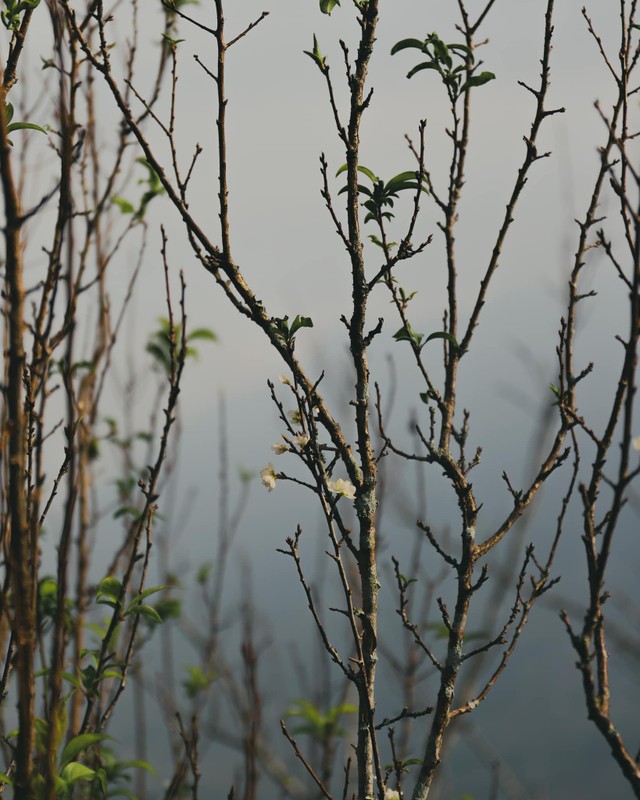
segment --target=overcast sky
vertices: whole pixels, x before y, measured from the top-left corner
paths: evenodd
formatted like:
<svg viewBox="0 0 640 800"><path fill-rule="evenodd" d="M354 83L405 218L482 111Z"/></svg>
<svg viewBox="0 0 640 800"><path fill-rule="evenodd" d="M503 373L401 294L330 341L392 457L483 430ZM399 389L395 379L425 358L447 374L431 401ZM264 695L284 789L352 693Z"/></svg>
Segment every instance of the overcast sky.
<svg viewBox="0 0 640 800"><path fill-rule="evenodd" d="M357 33L349 3L322 17L314 0L281 0L269 6L252 0L227 4L227 29L231 36L266 8L271 15L228 57L230 208L235 258L271 315L311 315L315 328L301 332L298 348L315 375L326 369L326 394L339 403L352 385L345 359L347 337L338 317L349 310L348 263L320 197L319 154L327 153L330 177L345 160L328 111L325 82L303 51L311 48L314 32L331 65L340 103L345 101L338 38L353 44ZM476 480L482 491L488 525L509 505L498 476L505 467L520 478L553 374L556 336L577 230L573 219L583 215L604 130L592 103L611 100L614 88L580 13L581 2L557 2L550 106L566 106L566 112L545 122L540 145L553 155L534 167L497 275L477 338L461 372L462 402L472 409L472 441L484 448L484 464ZM603 745L586 721L572 655L555 613L540 609L506 680L476 722L533 796L553 798L623 796L626 790ZM263 337L226 305L220 291L192 260L175 222L171 227L174 265L187 271L191 324L212 326L221 338L190 370L183 400L185 462L181 479L200 493L192 519L194 555L210 553L207 518L216 468L216 399L221 390L228 399L232 463L257 471L274 457L269 449L280 433L265 383L283 371ZM481 34L490 41L477 52L497 79L475 93L472 139L458 240L462 314L469 311L523 153L534 101L517 81L537 86L542 43L544 3L517 0L497 3ZM443 90L430 72L405 79L416 58L410 51L391 58L388 51L398 39L437 32L446 42L457 42L455 2L382 2L377 48L370 70L374 96L363 126L362 162L384 178L413 167L403 134L415 135L418 119L427 118L427 161L437 181L445 176L449 151L444 129L449 123ZM316 514L306 495L281 485L271 494L254 484L240 546L254 557L255 592L270 616L296 626L305 621L305 609L288 562L273 553L300 520L315 536ZM211 58L211 43L181 22L180 137L185 162L197 141L209 149L210 157L202 160L191 201L197 217L216 239L215 163L213 141L215 110L212 87L191 57ZM421 233L435 232L433 246L402 270L401 285L420 291L411 310L417 331L439 330L444 302L444 260L433 208L425 208ZM593 254L594 283L603 293L603 305L588 316L592 329L578 353L599 355L590 410L598 409L598 386L605 384L616 297L617 282ZM394 358L399 389L393 429L403 438L409 409L416 406L416 385L406 349L391 339L399 323L390 319L371 351L375 377L389 388L388 355ZM560 552L565 589L570 595L584 575L576 532ZM589 9L605 43L615 56L617 24L612 3L597 2ZM472 791L483 770L464 744L455 758L470 778L451 780L456 792ZM550 503L527 535L546 539L557 506ZM453 507L439 504L429 483L431 513L444 524ZM383 291L372 303L372 319L390 310ZM553 706L552 721L537 714L543 690ZM156 263L146 266L145 286L159 286ZM211 22L206 3L188 9L200 20ZM143 326L155 307L145 299L137 324ZM172 218L164 199L153 210L159 220ZM636 556L626 568L631 575L638 568ZM402 552L407 543L391 542L392 550ZM548 501L559 498L558 488L549 490ZM161 309L161 291L150 290ZM395 527L410 539L411 527ZM469 2L472 15L482 3ZM621 690L631 690L623 674Z"/></svg>
<svg viewBox="0 0 640 800"><path fill-rule="evenodd" d="M344 160L328 107L325 82L306 54L315 33L330 64L342 109L345 99L339 38L353 44L358 31L348 0L329 17L320 14L315 0L229 0L226 14L229 37L268 9L270 16L230 52L227 60L231 231L235 259L272 316L311 315L315 328L300 332L298 349L313 375L326 370L326 395L339 405L352 386L346 360L347 334L338 319L350 309L349 265L320 196L319 155L326 153L331 178ZM604 130L592 103L599 98L605 107L615 89L580 13L582 2L558 0L549 105L567 108L544 124L540 147L553 153L534 167L484 313L481 328L460 373L461 403L472 408L472 443L483 446L484 464L478 473L489 525L509 505L498 476L505 467L521 479L553 373L556 337L577 230L574 219L584 214ZM231 465L257 471L274 457L269 447L280 436L276 415L265 385L283 370L264 337L226 303L222 293L192 256L167 198L159 198L148 214L150 243L130 334L141 346L164 309L158 244L160 221L168 227L172 267L186 271L190 325L212 327L220 337L217 345L202 345L200 362L189 367L182 396L183 452L180 485L197 491L184 549L194 561L212 556L212 500L216 495L219 393L227 398ZM624 796L625 789L600 740L586 722L572 655L556 617L539 608L527 641L512 665L511 673L477 721L525 784L556 800ZM523 153L533 111L533 98L517 81L538 85L545 3L528 0L498 0L479 37L489 41L476 52L497 79L475 92L471 146L458 237L461 312L465 320L487 262ZM437 32L446 42L461 42L454 0L388 0L383 3L370 79L375 93L363 125L361 162L385 178L414 167L403 134L415 135L419 118L427 118L427 163L437 182L447 173L449 149L444 129L449 123L443 88L430 72L406 79L415 51L389 56L390 48L398 39ZM266 614L296 629L306 612L289 563L274 551L301 520L314 536L319 524L308 497L288 486L269 494L254 480L239 547L254 560L255 593ZM193 183L191 209L212 240L217 239L214 87L192 58L196 54L211 65L214 49L204 33L179 23L178 127L183 166L198 142L206 148ZM419 291L410 311L417 331L440 330L446 285L442 244L433 207L426 206L419 228L424 237L433 231L435 240L422 256L402 268L401 285ZM592 254L593 282L604 294L599 310L590 312L580 354L600 355L588 408L595 411L608 373L617 302L624 298L611 272ZM389 391L388 355L394 359L399 392L392 428L406 440L407 413L417 405L417 388L406 346L391 339L400 323L390 318L371 351L374 376ZM148 95L155 73L150 61L163 24L160 5L143 0L143 46L136 88ZM589 11L612 57L616 55L617 18L612 0L593 0ZM571 588L583 575L577 533L561 554ZM549 721L536 715L543 686L551 698L558 741L548 746ZM383 289L372 299L371 320L391 311ZM205 24L214 24L209 2L185 8ZM136 252L132 245L121 265L123 288ZM444 523L450 509L431 497L433 515ZM530 535L543 535L558 506L552 508ZM631 574L638 568L636 556L612 568ZM460 763L474 776L473 757L463 748ZM108 96L102 100L107 119L118 119ZM472 18L485 3L468 0ZM475 791L473 786L456 781L456 791ZM374 247L369 249L372 273L378 264ZM331 184L336 194L343 184L339 177ZM116 13L122 38L128 30ZM552 651L558 662L540 661ZM247 491L238 481L235 492Z"/></svg>

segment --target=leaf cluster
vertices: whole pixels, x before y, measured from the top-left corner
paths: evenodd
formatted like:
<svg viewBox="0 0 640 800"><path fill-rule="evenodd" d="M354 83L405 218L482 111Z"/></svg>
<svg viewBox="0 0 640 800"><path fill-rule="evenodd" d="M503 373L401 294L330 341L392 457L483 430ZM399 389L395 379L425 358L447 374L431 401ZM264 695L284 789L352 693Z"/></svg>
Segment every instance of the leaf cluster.
<svg viewBox="0 0 640 800"><path fill-rule="evenodd" d="M28 9L35 9L39 4L41 0L4 0L5 9L0 12L0 17L5 27L10 30L17 31L20 25L22 12Z"/></svg>
<svg viewBox="0 0 640 800"><path fill-rule="evenodd" d="M420 190L428 194L428 187L424 175L421 183L419 172L413 171L404 171L393 177L386 183L368 168L362 165L358 165L357 170L371 182L371 188L363 184L358 183L358 192L368 198L362 205L368 212L364 220L365 224L373 219L381 225L383 219L391 220L395 216L392 212L384 209L394 208L394 200L398 199L399 192L409 190L416 191ZM336 173L336 177L346 171L348 166L345 162ZM348 187L344 186L338 193L342 194L348 192Z"/></svg>
<svg viewBox="0 0 640 800"><path fill-rule="evenodd" d="M27 130L25 129L35 130L47 134L47 129L33 123L25 122L12 122L14 114L14 106L10 103L6 103L4 109L5 118L8 133L11 133L17 130ZM6 24L4 17L5 13L3 10L2 14L3 22ZM36 1L35 5L38 5L39 0ZM8 144L12 145L11 140Z"/></svg>
<svg viewBox="0 0 640 800"><path fill-rule="evenodd" d="M293 707L287 713L287 717L299 717L302 723L294 729L294 733L298 734L302 733L310 736L316 741L321 743L334 736L344 736L345 732L340 724L344 715L357 713L357 707L350 704L337 704L324 713L313 702L303 699L295 702Z"/></svg>
<svg viewBox="0 0 640 800"><path fill-rule="evenodd" d="M165 317L159 317L159 327L150 337L146 346L146 351L153 356L155 362L163 372L170 375L172 360L172 342L181 341L182 329L180 323L174 323L173 330L169 319ZM209 328L199 327L188 333L186 337L187 346L184 357L198 359L198 350L189 344L195 340L209 341L217 341L217 335Z"/></svg>
<svg viewBox="0 0 640 800"><path fill-rule="evenodd" d="M153 623L162 623L162 618L156 609L144 602L146 598L169 587L162 585L149 588L136 595L123 610L121 615L123 619L133 615L140 615L146 617ZM102 580L98 588L96 598L97 603L106 605L115 610L120 604L120 596L122 592L122 584L117 578L109 576Z"/></svg>
<svg viewBox="0 0 640 800"><path fill-rule="evenodd" d="M404 326L395 333L393 337L396 341L412 341L414 345L420 349L426 345L430 341L437 339L443 339L449 342L453 347L458 348L459 344L455 337L451 333L444 331L437 331L432 333L425 338L425 334L414 331L411 325L407 322Z"/></svg>
<svg viewBox="0 0 640 800"><path fill-rule="evenodd" d="M292 348L294 343L294 338L299 329L304 328L313 328L313 322L310 317L297 315L289 325L289 318L287 314L283 318L271 317L271 324L275 334L287 347Z"/></svg>
<svg viewBox="0 0 640 800"><path fill-rule="evenodd" d="M391 50L392 55L406 49L417 49L426 56L426 60L419 63L407 73L407 78L411 78L420 71L432 70L438 73L447 89L453 103L470 88L483 85L496 78L495 74L488 71L475 73L477 66L473 50L465 44L457 43L446 44L434 31L423 41L413 38L408 38L400 41L393 46Z"/></svg>

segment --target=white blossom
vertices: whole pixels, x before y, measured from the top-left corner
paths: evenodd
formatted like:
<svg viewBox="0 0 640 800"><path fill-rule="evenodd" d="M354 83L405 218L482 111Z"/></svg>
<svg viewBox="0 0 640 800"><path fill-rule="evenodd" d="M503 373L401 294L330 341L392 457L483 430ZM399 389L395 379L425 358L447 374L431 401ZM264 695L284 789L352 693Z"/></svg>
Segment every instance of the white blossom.
<svg viewBox="0 0 640 800"><path fill-rule="evenodd" d="M283 454L288 451L288 447L285 443L281 442L275 442L271 447L271 448L275 454L279 455Z"/></svg>
<svg viewBox="0 0 640 800"><path fill-rule="evenodd" d="M343 479L338 479L327 483L329 490L350 500L355 500L355 486L350 482Z"/></svg>
<svg viewBox="0 0 640 800"><path fill-rule="evenodd" d="M296 445L301 449L304 449L310 441L310 437L307 433L303 433L295 436L294 440Z"/></svg>
<svg viewBox="0 0 640 800"><path fill-rule="evenodd" d="M279 380L281 384L291 386L291 380L286 376L282 374L278 375L278 380Z"/></svg>
<svg viewBox="0 0 640 800"><path fill-rule="evenodd" d="M275 488L276 484L276 474L274 468L271 464L269 464L260 471L260 477L263 484L270 492Z"/></svg>
<svg viewBox="0 0 640 800"><path fill-rule="evenodd" d="M296 425L301 425L302 421L301 413L297 408L288 412L288 416L292 423Z"/></svg>
<svg viewBox="0 0 640 800"><path fill-rule="evenodd" d="M400 796L398 791L388 788L385 791L384 800L400 800Z"/></svg>

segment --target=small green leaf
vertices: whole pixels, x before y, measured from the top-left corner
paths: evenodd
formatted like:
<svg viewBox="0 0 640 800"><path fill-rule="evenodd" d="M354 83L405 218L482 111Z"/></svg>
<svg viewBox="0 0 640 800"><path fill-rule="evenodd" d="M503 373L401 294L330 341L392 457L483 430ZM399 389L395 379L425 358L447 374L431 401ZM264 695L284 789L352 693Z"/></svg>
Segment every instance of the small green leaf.
<svg viewBox="0 0 640 800"><path fill-rule="evenodd" d="M429 335L426 340L425 344L430 341L436 339L445 339L451 343L454 347L458 349L459 345L455 337L451 334L447 332L441 331L443 332L435 332Z"/></svg>
<svg viewBox="0 0 640 800"><path fill-rule="evenodd" d="M325 57L320 52L318 43L316 35L314 33L313 40L313 51L302 51L306 54L315 62L322 72L326 71Z"/></svg>
<svg viewBox="0 0 640 800"><path fill-rule="evenodd" d="M124 616L137 615L141 615L145 617L150 621L157 624L161 624L163 622L162 618L155 608L146 604L138 604L132 609L127 611Z"/></svg>
<svg viewBox="0 0 640 800"><path fill-rule="evenodd" d="M320 11L324 14L330 15L333 10L336 6L340 6L340 0L320 0Z"/></svg>
<svg viewBox="0 0 640 800"><path fill-rule="evenodd" d="M140 515L140 510L132 506L122 506L116 510L113 514L113 518L117 519L130 513L136 520Z"/></svg>
<svg viewBox="0 0 640 800"><path fill-rule="evenodd" d="M293 321L291 325L290 332L291 339L300 328L313 328L313 323L310 317L306 317L297 315Z"/></svg>
<svg viewBox="0 0 640 800"><path fill-rule="evenodd" d="M176 39L172 38L169 34L163 33L162 36L163 39L170 47L174 48L180 43L185 41L185 39Z"/></svg>
<svg viewBox="0 0 640 800"><path fill-rule="evenodd" d="M424 70L434 70L442 74L442 69L436 62L431 61L429 62L423 62L417 65L413 68L407 73L407 78L411 78L417 73Z"/></svg>
<svg viewBox="0 0 640 800"><path fill-rule="evenodd" d="M158 585L145 590L135 597L133 602L140 602L150 596L159 592L171 588L167 585Z"/></svg>
<svg viewBox="0 0 640 800"><path fill-rule="evenodd" d="M398 191L404 188L408 188L404 185L411 182L412 184L411 188L417 188L418 174L416 171L405 171L395 176L388 181L386 185L386 189L392 191Z"/></svg>
<svg viewBox="0 0 640 800"><path fill-rule="evenodd" d="M461 44L448 44L448 47L450 50L459 51L469 58L473 63L474 57L473 52L467 45Z"/></svg>
<svg viewBox="0 0 640 800"><path fill-rule="evenodd" d="M67 743L62 753L59 766L64 767L72 761L81 753L93 745L99 742L110 738L107 734L86 733L76 736Z"/></svg>
<svg viewBox="0 0 640 800"><path fill-rule="evenodd" d="M484 71L476 75L473 75L467 79L461 88L461 93L470 88L480 86L485 84L492 80L496 77L494 73L488 71Z"/></svg>
<svg viewBox="0 0 640 800"><path fill-rule="evenodd" d="M204 585L207 581L209 577L212 567L211 562L204 562L199 568L196 576L196 580L199 585Z"/></svg>
<svg viewBox="0 0 640 800"><path fill-rule="evenodd" d="M177 619L180 617L182 609L181 602L176 598L167 597L158 601L154 607L163 622L169 619Z"/></svg>
<svg viewBox="0 0 640 800"><path fill-rule="evenodd" d="M102 580L98 587L96 598L99 598L105 596L116 599L120 596L122 585L118 579L114 577L108 576Z"/></svg>
<svg viewBox="0 0 640 800"><path fill-rule="evenodd" d="M381 248L385 248L383 243L375 234L370 234L368 237L372 243ZM398 242L388 242L386 247L390 250L398 246Z"/></svg>
<svg viewBox="0 0 640 800"><path fill-rule="evenodd" d="M122 214L133 214L135 210L134 206L128 201L124 198L116 196L111 198L111 202L119 208Z"/></svg>
<svg viewBox="0 0 640 800"><path fill-rule="evenodd" d="M213 341L217 341L217 335L211 330L207 328L197 328L188 334L187 338L189 342L190 341L196 339Z"/></svg>
<svg viewBox="0 0 640 800"><path fill-rule="evenodd" d="M189 698L193 699L201 692L207 688L216 678L216 674L212 672L205 673L200 666L187 666L186 670L189 676L182 684Z"/></svg>
<svg viewBox="0 0 640 800"><path fill-rule="evenodd" d="M358 165L357 170L368 177L373 183L379 182L379 178L374 174L372 170L362 165ZM346 171L347 171L348 167L347 162L340 167L336 173L336 177Z"/></svg>
<svg viewBox="0 0 640 800"><path fill-rule="evenodd" d="M402 50L410 48L415 48L424 51L424 42L414 38L408 38L398 42L392 47L391 52L391 56Z"/></svg>
<svg viewBox="0 0 640 800"><path fill-rule="evenodd" d="M450 69L452 66L452 60L447 45L434 33L431 38L431 42L434 49L434 53L437 59L446 64Z"/></svg>
<svg viewBox="0 0 640 800"><path fill-rule="evenodd" d="M424 334L415 332L407 321L406 326L395 333L393 337L396 341L411 341L418 347L420 347Z"/></svg>
<svg viewBox="0 0 640 800"><path fill-rule="evenodd" d="M73 674L66 671L62 671L61 674L62 678L68 682L77 689L82 690L82 684L80 680Z"/></svg>
<svg viewBox="0 0 640 800"><path fill-rule="evenodd" d="M30 123L26 122L16 122L8 126L8 132L11 133L17 130L23 130L27 129L40 131L46 134L47 130L44 128L35 124Z"/></svg>
<svg viewBox="0 0 640 800"><path fill-rule="evenodd" d="M364 194L368 197L373 198L373 194L371 190L367 187L361 184L357 184L358 193ZM348 192L348 187L346 184L340 191L339 189L338 195L344 194L344 193Z"/></svg>
<svg viewBox="0 0 640 800"><path fill-rule="evenodd" d="M79 781L92 780L95 775L95 771L78 762L72 762L65 766L60 776L63 781L68 784L73 784Z"/></svg>
<svg viewBox="0 0 640 800"><path fill-rule="evenodd" d="M153 775L157 775L157 771L151 764L146 761L139 759L136 759L124 762L120 762L121 766L129 768L132 767L145 770L146 771Z"/></svg>

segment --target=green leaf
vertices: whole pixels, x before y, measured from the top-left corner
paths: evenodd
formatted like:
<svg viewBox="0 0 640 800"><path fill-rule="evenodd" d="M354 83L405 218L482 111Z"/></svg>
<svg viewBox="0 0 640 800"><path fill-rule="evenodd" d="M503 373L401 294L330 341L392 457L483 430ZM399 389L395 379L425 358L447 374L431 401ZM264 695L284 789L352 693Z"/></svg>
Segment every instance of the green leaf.
<svg viewBox="0 0 640 800"><path fill-rule="evenodd" d="M200 666L187 666L186 670L189 676L182 684L189 698L192 699L209 686L216 678L216 674L212 672L205 673Z"/></svg>
<svg viewBox="0 0 640 800"><path fill-rule="evenodd" d="M408 341L413 342L416 346L420 347L424 334L415 332L407 321L406 326L395 333L393 337L396 341Z"/></svg>
<svg viewBox="0 0 640 800"><path fill-rule="evenodd" d="M167 42L170 47L176 47L180 43L185 41L185 39L176 39L172 38L169 34L163 33L162 36L163 40Z"/></svg>
<svg viewBox="0 0 640 800"><path fill-rule="evenodd" d="M116 519L126 515L126 514L130 514L137 519L140 515L140 510L132 506L122 506L113 513L113 518Z"/></svg>
<svg viewBox="0 0 640 800"><path fill-rule="evenodd" d="M312 703L306 700L297 700L293 707L286 712L287 716L302 718L306 724L295 727L294 732L307 734L318 741L326 741L329 737L338 736L344 736L345 732L340 728L340 718L346 714L357 713L357 707L351 704L339 704L329 709L327 713L324 713Z"/></svg>
<svg viewBox="0 0 640 800"><path fill-rule="evenodd" d="M471 88L483 85L496 78L494 73L488 71L484 71L476 75L471 75L461 88L461 93Z"/></svg>
<svg viewBox="0 0 640 800"><path fill-rule="evenodd" d="M358 165L357 168L358 171L365 175L374 183L378 182L379 178L374 174L372 170L362 165ZM347 170L348 168L347 162L340 167L336 173L336 177Z"/></svg>
<svg viewBox="0 0 640 800"><path fill-rule="evenodd" d="M150 596L164 590L171 588L170 586L166 585L159 585L147 589L143 591L133 599L132 603L140 602Z"/></svg>
<svg viewBox="0 0 640 800"><path fill-rule="evenodd" d="M381 248L385 248L383 243L375 234L370 234L368 237L372 243ZM398 247L398 242L388 242L387 245L388 250L392 250L394 248Z"/></svg>
<svg viewBox="0 0 640 800"><path fill-rule="evenodd" d="M139 604L132 609L127 611L124 616L137 615L141 615L145 617L153 623L160 624L163 622L162 618L156 610L155 608L146 604Z"/></svg>
<svg viewBox="0 0 640 800"><path fill-rule="evenodd" d="M379 182L379 178L368 168L362 165L358 165L357 170L368 177L373 183Z"/></svg>
<svg viewBox="0 0 640 800"><path fill-rule="evenodd" d="M205 562L200 566L196 575L196 580L199 585L204 585L207 581L209 577L212 567L211 562Z"/></svg>
<svg viewBox="0 0 640 800"><path fill-rule="evenodd" d="M100 598L106 596L117 600L119 598L122 587L121 581L114 577L108 576L102 580L98 587L96 598Z"/></svg>
<svg viewBox="0 0 640 800"><path fill-rule="evenodd" d="M146 761L139 759L136 759L124 762L119 762L121 766L128 768L132 767L142 769L146 771L155 776L158 774L156 769L152 765Z"/></svg>
<svg viewBox="0 0 640 800"><path fill-rule="evenodd" d="M424 51L425 42L419 40L414 38L408 38L398 42L392 47L391 52L391 56L402 50L410 48L415 48Z"/></svg>
<svg viewBox="0 0 640 800"><path fill-rule="evenodd" d="M169 619L177 619L180 617L182 608L181 603L178 599L169 597L159 600L154 607L163 622Z"/></svg>
<svg viewBox="0 0 640 800"><path fill-rule="evenodd" d="M428 62L423 62L417 65L413 68L407 73L407 78L411 78L417 73L423 70L435 70L441 74L442 74L442 68L436 63L432 61Z"/></svg>
<svg viewBox="0 0 640 800"><path fill-rule="evenodd" d="M116 205L120 210L122 214L133 214L135 210L134 206L130 202L124 198L116 196L111 198L112 204Z"/></svg>
<svg viewBox="0 0 640 800"><path fill-rule="evenodd" d="M464 55L471 59L472 63L474 61L474 57L473 52L467 45L461 44L448 44L448 48L451 50L458 51L462 52Z"/></svg>
<svg viewBox="0 0 640 800"><path fill-rule="evenodd" d="M292 339L296 332L301 328L313 328L313 323L310 317L306 317L297 315L293 321L291 325L290 332L290 337Z"/></svg>
<svg viewBox="0 0 640 800"><path fill-rule="evenodd" d="M445 339L448 341L457 349L460 347L455 337L451 334L447 332L434 332L427 337L425 344L430 341L436 339Z"/></svg>
<svg viewBox="0 0 640 800"><path fill-rule="evenodd" d="M373 194L371 190L367 187L361 184L357 184L358 193L362 193L368 197L373 198ZM346 184L340 191L339 189L338 195L344 194L344 193L348 192L348 187Z"/></svg>
<svg viewBox="0 0 640 800"><path fill-rule="evenodd" d="M30 123L26 122L17 122L8 126L8 132L11 133L17 130L23 130L25 129L36 130L47 134L47 130L44 128L35 124Z"/></svg>
<svg viewBox="0 0 640 800"><path fill-rule="evenodd" d="M8 125L11 121L14 115L14 108L13 104L9 103L7 103L5 107L5 118Z"/></svg>
<svg viewBox="0 0 640 800"><path fill-rule="evenodd" d="M399 575L403 588L407 588L413 583L417 583L419 579L413 578L407 578L405 575L401 574Z"/></svg>
<svg viewBox="0 0 640 800"><path fill-rule="evenodd" d="M73 762L66 765L62 772L60 777L65 783L72 784L84 780L92 780L95 775L95 771L78 762Z"/></svg>
<svg viewBox="0 0 640 800"><path fill-rule="evenodd" d="M306 54L316 63L322 72L326 72L326 67L325 60L324 56L320 52L318 43L316 35L314 33L313 40L313 51L302 51Z"/></svg>
<svg viewBox="0 0 640 800"><path fill-rule="evenodd" d="M196 339L212 341L217 341L217 336L211 329L205 328L198 328L193 331L189 333L187 337L188 341Z"/></svg>
<svg viewBox="0 0 640 800"><path fill-rule="evenodd" d="M340 0L320 0L320 11L324 14L330 15L333 10L336 6L340 6Z"/></svg>
<svg viewBox="0 0 640 800"><path fill-rule="evenodd" d="M82 690L83 688L81 681L73 674L66 671L61 672L61 677L68 682L77 689Z"/></svg>
<svg viewBox="0 0 640 800"><path fill-rule="evenodd" d="M431 38L431 43L433 47L435 55L438 61L444 62L450 69L452 65L452 60L446 44L434 33Z"/></svg>
<svg viewBox="0 0 640 800"><path fill-rule="evenodd" d="M105 734L91 733L86 733L76 736L67 743L61 755L60 762L60 766L64 767L72 761L81 753L93 745L101 741L112 738Z"/></svg>
<svg viewBox="0 0 640 800"><path fill-rule="evenodd" d="M413 182L413 188L417 188L418 174L416 171L405 171L395 176L388 181L386 185L387 190L395 191L400 190L395 187L401 187L408 182Z"/></svg>

